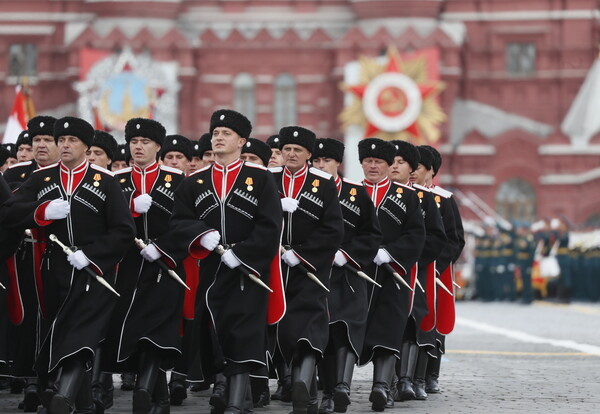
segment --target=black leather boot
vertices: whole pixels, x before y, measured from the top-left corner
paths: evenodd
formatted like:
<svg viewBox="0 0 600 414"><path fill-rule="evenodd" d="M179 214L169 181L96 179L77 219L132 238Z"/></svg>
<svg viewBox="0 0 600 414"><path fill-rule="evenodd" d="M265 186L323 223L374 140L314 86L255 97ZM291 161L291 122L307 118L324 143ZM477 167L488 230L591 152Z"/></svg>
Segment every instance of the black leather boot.
<svg viewBox="0 0 600 414"><path fill-rule="evenodd" d="M187 389L186 376L172 371L169 385L170 395L170 404L176 406L180 406L187 397Z"/></svg>
<svg viewBox="0 0 600 414"><path fill-rule="evenodd" d="M336 384L333 391L334 411L340 413L345 413L347 410L347 406L351 404L350 395L350 388L352 380L353 372L356 361L356 357L352 350L347 347L341 347L336 352Z"/></svg>
<svg viewBox="0 0 600 414"><path fill-rule="evenodd" d="M228 378L228 384L229 386L227 406L223 414L242 414L245 412L244 408L248 392L249 382L249 372L234 374Z"/></svg>
<svg viewBox="0 0 600 414"><path fill-rule="evenodd" d="M251 395L253 404L253 408L262 408L270 404L270 393L268 383L268 379L261 377L250 377L250 383Z"/></svg>
<svg viewBox="0 0 600 414"><path fill-rule="evenodd" d="M383 351L377 353L373 360L374 369L372 390L369 397L369 400L372 404L372 410L377 411L384 411L387 403L388 395L390 391L390 384L395 368L395 357L392 353Z"/></svg>
<svg viewBox="0 0 600 414"><path fill-rule="evenodd" d="M318 366L319 373L323 387L322 399L318 411L319 414L332 414L334 409L333 394L333 389L336 379L336 369L335 362L336 364L335 356L327 354L322 359Z"/></svg>
<svg viewBox="0 0 600 414"><path fill-rule="evenodd" d="M102 350L100 348L96 350L91 376L91 380L92 398L96 407L96 414L103 414L105 410L111 408L113 404L113 396L114 388L112 378L112 374L102 372L101 369Z"/></svg>
<svg viewBox="0 0 600 414"><path fill-rule="evenodd" d="M70 414L75 407L75 402L82 384L84 382L85 370L83 361L72 357L63 362L61 373L56 388L56 393L52 398L49 405L49 412L52 414Z"/></svg>
<svg viewBox="0 0 600 414"><path fill-rule="evenodd" d="M221 373L215 374L215 381L213 387L213 392L210 398L209 403L213 408L211 412L216 414L223 413L227 405L227 378Z"/></svg>
<svg viewBox="0 0 600 414"><path fill-rule="evenodd" d="M246 393L246 398L244 404L244 409L243 414L253 414L255 405L254 404L252 390L252 385L250 380ZM267 383L267 389L268 387L268 381Z"/></svg>
<svg viewBox="0 0 600 414"><path fill-rule="evenodd" d="M415 394L412 383L417 361L419 349L417 344L413 342L404 342L402 346L402 350L400 362L400 369L398 373L399 380L396 401L415 400Z"/></svg>
<svg viewBox="0 0 600 414"><path fill-rule="evenodd" d="M424 347L419 347L419 353L417 361L413 383L413 387L415 394L415 400L427 400L427 394L425 390L425 376L427 367L428 359L428 355Z"/></svg>
<svg viewBox="0 0 600 414"><path fill-rule="evenodd" d="M91 385L91 372L85 372L83 376L82 380L76 399L75 409L74 414L96 414L96 408L94 402L92 398Z"/></svg>
<svg viewBox="0 0 600 414"><path fill-rule="evenodd" d="M390 390L388 394L386 403L385 408L393 408L394 406L394 402L397 395L397 388L398 380L396 375L395 372L392 376L392 379L390 383Z"/></svg>
<svg viewBox="0 0 600 414"><path fill-rule="evenodd" d="M289 375L289 370L286 370L287 365L282 361L276 364L275 369L277 373L278 378L276 391L271 395L271 400L281 400L283 391L284 381L287 372L288 377ZM287 382L291 382L291 379Z"/></svg>
<svg viewBox="0 0 600 414"><path fill-rule="evenodd" d="M442 355L438 351L438 356L437 358L429 356L426 375L425 380L426 385L424 390L429 394L440 393L440 389L438 380L439 376Z"/></svg>
<svg viewBox="0 0 600 414"><path fill-rule="evenodd" d="M152 409L152 393L153 393L160 365L160 361L156 352L152 351L140 351L139 369L133 394L132 409L133 414L146 414Z"/></svg>
<svg viewBox="0 0 600 414"><path fill-rule="evenodd" d="M317 381L316 370L313 374L313 378L311 382L309 393L309 401L307 405L307 414L318 414L319 410L318 397L318 386Z"/></svg>
<svg viewBox="0 0 600 414"><path fill-rule="evenodd" d="M125 373L121 374L122 385L121 386L121 390L126 391L132 391L135 387L136 376L135 373Z"/></svg>
<svg viewBox="0 0 600 414"><path fill-rule="evenodd" d="M29 378L26 381L26 385L24 389L24 393L23 408L24 412L36 412L38 407L40 404L40 399L38 393L38 387L35 379Z"/></svg>
<svg viewBox="0 0 600 414"><path fill-rule="evenodd" d="M152 396L153 406L149 414L170 414L170 409L169 388L166 379L166 372L159 370L156 381L154 389Z"/></svg>
<svg viewBox="0 0 600 414"><path fill-rule="evenodd" d="M307 351L306 353L295 358L292 368L292 394L293 414L306 414L310 398L310 391L313 378L315 371L316 361L316 357L313 351Z"/></svg>

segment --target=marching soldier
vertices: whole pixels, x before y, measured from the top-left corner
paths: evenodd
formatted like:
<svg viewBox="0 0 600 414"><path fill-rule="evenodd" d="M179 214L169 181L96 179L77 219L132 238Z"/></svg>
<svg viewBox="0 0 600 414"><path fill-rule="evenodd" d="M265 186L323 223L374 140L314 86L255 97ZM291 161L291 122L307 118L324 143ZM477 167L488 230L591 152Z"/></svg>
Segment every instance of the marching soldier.
<svg viewBox="0 0 600 414"><path fill-rule="evenodd" d="M266 141L267 145L271 148L271 156L268 163L268 168L276 167L280 167L284 165L284 162L279 144L280 140L278 133L270 136Z"/></svg>
<svg viewBox="0 0 600 414"><path fill-rule="evenodd" d="M121 144L117 146L117 150L113 155L111 166L111 171L116 172L129 166L129 162L131 158L129 151L128 144Z"/></svg>
<svg viewBox="0 0 600 414"><path fill-rule="evenodd" d="M6 144L0 144L0 173L4 173L7 169L14 165L18 162L17 160L16 145L11 143Z"/></svg>
<svg viewBox="0 0 600 414"><path fill-rule="evenodd" d="M147 250L139 251L139 246L131 242L119 267L116 286L122 296L113 313L108 338L103 350L103 362L107 371L136 372L137 376L133 396L133 413L148 413L154 405L157 411L168 409L169 403L168 387L164 370L173 368L173 361L181 355L181 341L179 333L183 295L183 288L147 254ZM141 117L128 120L125 129L125 138L130 148L133 166L119 171L116 175L127 200L136 226L136 238L147 244L167 231L174 201L174 192L184 177L180 170L158 165L157 158L165 138L165 129L159 122ZM176 262L165 258L164 263L171 268L176 268Z"/></svg>
<svg viewBox="0 0 600 414"><path fill-rule="evenodd" d="M308 408L313 413L318 407L315 373L315 365L322 356L328 341L328 324L327 295L333 258L342 240L343 234L343 222L335 184L332 176L308 165L316 138L312 131L298 126L287 126L279 131L279 142L286 167L271 168L279 189L284 216L283 242L285 251L282 256L286 291L287 311L278 328L278 345L285 362L292 367L292 400L294 413L306 413Z"/></svg>
<svg viewBox="0 0 600 414"><path fill-rule="evenodd" d="M28 133L32 140L33 159L29 161L25 161L14 165L5 172L4 177L6 181L13 190L27 180L33 171L41 167L47 166L57 162L59 159L58 149L53 136L53 128L56 118L48 116L37 116L29 120L27 127Z"/></svg>
<svg viewBox="0 0 600 414"><path fill-rule="evenodd" d="M418 262L419 269L418 274L418 279L423 289L415 289L415 302L411 314L414 325L409 324L409 329L416 329L415 341L419 348L413 379L413 387L416 399L423 400L427 398L425 387L425 379L428 355L434 353L437 344L435 335L436 307L437 276L436 259L440 257L447 240L442 218L433 195L426 185L427 179L431 180L433 161L433 155L429 150L423 147L417 147L419 154L419 164L417 169L411 173L411 180L421 202L425 226L426 236L425 244ZM411 331L406 337L412 337Z"/></svg>
<svg viewBox="0 0 600 414"><path fill-rule="evenodd" d="M36 229L24 233L23 237L16 253L11 260L13 264L9 270L11 281L19 289L11 289L13 308L10 313L10 320L14 325L11 329L11 337L15 344L11 374L17 379L23 379L24 385L24 392L23 409L27 412L35 412L39 404L38 389L36 383L36 374L34 368L36 354L40 339L37 331L39 295L41 291L40 286L42 282L40 268L44 246L41 240L34 236ZM29 121L27 133L31 139L34 156L33 160L25 161L15 165L4 173L4 178L11 188L16 189L29 178L32 172L44 166L52 165L59 160L58 148L54 140L53 132L55 118L46 116L36 116Z"/></svg>
<svg viewBox="0 0 600 414"><path fill-rule="evenodd" d="M60 155L61 162L35 171L27 182L20 187L13 199L4 206L1 212L5 225L18 229L38 227L43 229L35 235L47 243L42 266L43 294L40 298L40 309L50 329L43 340L36 364L39 376L47 380L49 375L55 376L60 372L55 388L46 389L43 402L52 414L67 414L76 408L81 412L95 412L91 397L90 377L85 373L94 356L94 351L104 337L115 298L109 289L114 277L113 269L122 257L122 252L133 237L133 224L124 198L111 173L86 161L85 154L92 142L94 130L86 121L70 116L55 121L54 132ZM56 236L52 243L47 242L51 234ZM66 244L63 249L58 242Z"/></svg>
<svg viewBox="0 0 600 414"><path fill-rule="evenodd" d="M312 165L334 177L344 221L344 239L334 258L334 263L330 280L330 292L327 298L330 316L329 331L329 342L323 359L319 367L320 378L324 385L322 402L318 412L323 413L346 412L350 401L350 388L354 366L361 352L365 334L368 306L367 281L357 275L357 271L363 270L371 263L379 248L382 236L379 228L374 205L361 183L338 176L338 167L343 162L344 144L336 139L323 138L316 141L312 155Z"/></svg>
<svg viewBox="0 0 600 414"><path fill-rule="evenodd" d="M192 159L192 145L189 139L180 135L169 135L165 137L165 142L161 149L161 160L165 166L178 169L185 174L188 174L189 164Z"/></svg>
<svg viewBox="0 0 600 414"><path fill-rule="evenodd" d="M153 243L147 249L154 249L161 255L177 258L189 254L200 260L200 283L195 316L195 334L192 348L203 355L202 373L206 375L222 370L228 382L228 399L226 407L214 407L217 411L234 414L252 411L252 405L248 386L250 373L266 367L266 322L277 322L283 313L282 281L279 272L273 272L273 266L279 263L278 251L281 233L281 207L273 177L264 167L240 160L240 152L251 131L250 121L240 113L222 108L212 114L210 126L215 163L197 171L185 180L177 192L170 232ZM267 302L272 303L277 296L269 296L265 285L270 283L272 291L279 292L279 307L274 314L268 314ZM190 371L190 380L195 379L196 359Z"/></svg>
<svg viewBox="0 0 600 414"><path fill-rule="evenodd" d="M248 138L247 142L246 142L242 148L241 157L242 160L263 166L267 167L269 160L271 156L271 148L265 143L255 138Z"/></svg>
<svg viewBox="0 0 600 414"><path fill-rule="evenodd" d="M86 155L88 160L92 164L94 164L106 169L111 170L112 159L117 151L118 144L112 135L104 131L96 130L94 133L94 140Z"/></svg>
<svg viewBox="0 0 600 414"><path fill-rule="evenodd" d="M422 251L425 239L424 225L418 197L412 188L388 179L389 168L394 161L396 149L391 143L375 138L367 138L359 143L359 157L365 177L364 185L376 208L377 217L383 236L380 247L372 263L365 269L365 273L373 277L382 287L369 286L370 301L364 345L360 360L361 366L372 361L374 366L373 385L369 400L374 411L383 411L388 401L395 364L401 350L403 335L412 305L412 295L407 285L414 285L415 274L412 270Z"/></svg>
<svg viewBox="0 0 600 414"><path fill-rule="evenodd" d="M16 148L17 162L19 163L29 161L33 159L32 140L28 130L23 130L20 134L16 142Z"/></svg>

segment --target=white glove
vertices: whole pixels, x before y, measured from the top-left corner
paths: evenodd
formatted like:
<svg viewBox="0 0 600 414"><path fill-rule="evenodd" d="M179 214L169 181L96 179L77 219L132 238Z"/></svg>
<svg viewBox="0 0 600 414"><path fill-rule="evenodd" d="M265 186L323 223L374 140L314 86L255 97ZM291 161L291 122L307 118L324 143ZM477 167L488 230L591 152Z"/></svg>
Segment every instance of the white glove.
<svg viewBox="0 0 600 414"><path fill-rule="evenodd" d="M241 263L233 253L231 250L227 250L221 257L221 261L231 269L233 269L241 265Z"/></svg>
<svg viewBox="0 0 600 414"><path fill-rule="evenodd" d="M69 254L67 257L68 262L79 271L90 264L90 262L86 256L81 250L78 250L73 253Z"/></svg>
<svg viewBox="0 0 600 414"><path fill-rule="evenodd" d="M281 256L283 261L290 267L293 267L299 264L300 264L300 260L297 255L292 251L294 250L288 250Z"/></svg>
<svg viewBox="0 0 600 414"><path fill-rule="evenodd" d="M150 208L152 204L152 198L150 195L146 194L142 194L134 199L133 201L134 205L134 211L139 214L143 214L147 212Z"/></svg>
<svg viewBox="0 0 600 414"><path fill-rule="evenodd" d="M215 230L214 230L202 236L199 242L200 242L201 246L210 251L212 251L216 248L219 243L221 236L219 232Z"/></svg>
<svg viewBox="0 0 600 414"><path fill-rule="evenodd" d="M60 199L55 199L50 202L47 206L45 210L45 220L57 220L66 218L69 213L70 209L70 205L66 200Z"/></svg>
<svg viewBox="0 0 600 414"><path fill-rule="evenodd" d="M299 201L295 199L290 197L286 197L281 199L282 210L285 212L293 213L297 208L299 203Z"/></svg>
<svg viewBox="0 0 600 414"><path fill-rule="evenodd" d="M162 255L160 251L156 248L154 244L148 244L145 248L140 251L141 256L146 260L150 262L153 262L159 259Z"/></svg>
<svg viewBox="0 0 600 414"><path fill-rule="evenodd" d="M385 263L390 263L392 260L391 256L383 249L380 248L377 253L373 261L377 266L380 266Z"/></svg>
<svg viewBox="0 0 600 414"><path fill-rule="evenodd" d="M345 255L339 250L338 250L335 255L334 260L334 265L340 267L344 266L348 261Z"/></svg>

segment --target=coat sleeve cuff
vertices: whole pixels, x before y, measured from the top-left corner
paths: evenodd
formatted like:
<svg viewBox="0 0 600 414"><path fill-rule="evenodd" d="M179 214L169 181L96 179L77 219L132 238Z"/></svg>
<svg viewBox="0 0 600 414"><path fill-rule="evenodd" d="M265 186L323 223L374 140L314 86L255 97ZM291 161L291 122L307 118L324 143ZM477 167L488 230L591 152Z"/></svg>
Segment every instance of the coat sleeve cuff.
<svg viewBox="0 0 600 414"><path fill-rule="evenodd" d="M211 229L204 232L200 234L189 244L188 249L189 254L196 259L200 260L205 258L212 252L205 248L200 244L200 240L204 235L208 233L216 230Z"/></svg>
<svg viewBox="0 0 600 414"><path fill-rule="evenodd" d="M342 249L339 249L345 257L347 259L348 263L352 265L354 267L359 270L361 270L361 266L354 260L353 260L347 252Z"/></svg>
<svg viewBox="0 0 600 414"><path fill-rule="evenodd" d="M46 201L37 207L34 213L34 219L37 225L41 227L46 226L52 223L54 221L52 220L46 220L45 217L45 211L47 207L51 201Z"/></svg>

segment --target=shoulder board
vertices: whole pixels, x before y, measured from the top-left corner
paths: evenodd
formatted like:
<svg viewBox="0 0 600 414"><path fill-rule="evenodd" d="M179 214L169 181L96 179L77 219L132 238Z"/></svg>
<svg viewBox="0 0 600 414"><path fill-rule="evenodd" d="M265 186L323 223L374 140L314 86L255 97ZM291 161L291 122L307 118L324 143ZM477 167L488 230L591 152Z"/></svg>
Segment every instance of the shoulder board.
<svg viewBox="0 0 600 414"><path fill-rule="evenodd" d="M410 190L415 191L415 190L416 189L411 186L394 181L393 183L397 185Z"/></svg>
<svg viewBox="0 0 600 414"><path fill-rule="evenodd" d="M417 184L413 184L413 187L416 189L424 191L430 192L432 191L428 188Z"/></svg>
<svg viewBox="0 0 600 414"><path fill-rule="evenodd" d="M182 171L176 168L175 168L162 165L160 167L161 170L176 174L182 175L183 173Z"/></svg>
<svg viewBox="0 0 600 414"><path fill-rule="evenodd" d="M211 168L213 166L209 164L209 165L206 166L197 170L187 176L192 176L197 174L198 173L205 171Z"/></svg>
<svg viewBox="0 0 600 414"><path fill-rule="evenodd" d="M432 192L445 198L451 198L453 195L453 193L438 186L436 186L432 188Z"/></svg>
<svg viewBox="0 0 600 414"><path fill-rule="evenodd" d="M283 171L283 167L272 167L267 169L269 170L269 171L273 173L278 173Z"/></svg>
<svg viewBox="0 0 600 414"><path fill-rule="evenodd" d="M52 168L57 167L59 163L57 161L56 163L48 165L48 166L40 168L33 172L37 172Z"/></svg>
<svg viewBox="0 0 600 414"><path fill-rule="evenodd" d="M90 167L95 170L99 171L114 177L114 176L116 174L111 171L101 167L94 164L90 164Z"/></svg>
<svg viewBox="0 0 600 414"><path fill-rule="evenodd" d="M127 173L132 171L132 167L125 167L125 168L115 171L115 174L122 174Z"/></svg>
<svg viewBox="0 0 600 414"><path fill-rule="evenodd" d="M362 187L363 185L362 183L357 181L351 180L347 178L342 178L342 181L353 185L360 186Z"/></svg>
<svg viewBox="0 0 600 414"><path fill-rule="evenodd" d="M310 167L309 170L310 172L323 178L328 179L332 178L332 175L329 174L314 167Z"/></svg>
<svg viewBox="0 0 600 414"><path fill-rule="evenodd" d="M267 170L267 168L261 165L255 163L249 162L244 162L244 165L249 166L247 167L255 168L263 170Z"/></svg>
<svg viewBox="0 0 600 414"><path fill-rule="evenodd" d="M9 169L13 169L14 168L27 166L32 164L32 162L30 159L29 161L19 162L21 163L13 164L13 165L9 167Z"/></svg>

